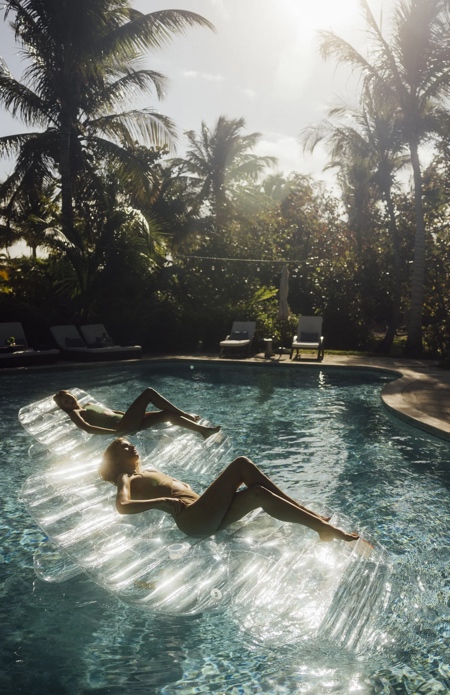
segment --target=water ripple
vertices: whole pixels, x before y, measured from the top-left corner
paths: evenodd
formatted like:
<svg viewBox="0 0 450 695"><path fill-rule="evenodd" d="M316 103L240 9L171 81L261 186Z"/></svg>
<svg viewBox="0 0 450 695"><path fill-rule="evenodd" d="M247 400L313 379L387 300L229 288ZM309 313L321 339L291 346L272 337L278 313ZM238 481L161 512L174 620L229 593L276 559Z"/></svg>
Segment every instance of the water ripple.
<svg viewBox="0 0 450 695"><path fill-rule="evenodd" d="M295 695L314 694L404 695L450 692L449 644L450 632L450 446L411 428L386 413L380 405L380 388L390 377L372 372L348 372L319 369L279 370L192 367L176 367L168 363L155 372L143 364L132 368L112 365L107 368L49 372L33 375L1 375L8 404L1 427L0 459L6 487L0 521L2 547L0 556L1 692L30 692L34 695L190 695L194 693ZM246 453L291 494L319 509L329 509L347 516L390 552L390 573L383 584L384 610L370 615L366 652L341 643L346 630L338 630L339 614L330 613L327 636L320 640L302 640L274 649L217 613L189 619L158 619L138 614L80 575L63 584L47 584L34 578L31 552L45 540L16 497L27 476L45 470L48 461L42 453L29 460L30 439L16 421L19 408L61 388L79 387L120 409L149 384L192 412L198 412L221 424L233 443L229 456ZM206 486L209 477L203 474L198 481Z"/></svg>

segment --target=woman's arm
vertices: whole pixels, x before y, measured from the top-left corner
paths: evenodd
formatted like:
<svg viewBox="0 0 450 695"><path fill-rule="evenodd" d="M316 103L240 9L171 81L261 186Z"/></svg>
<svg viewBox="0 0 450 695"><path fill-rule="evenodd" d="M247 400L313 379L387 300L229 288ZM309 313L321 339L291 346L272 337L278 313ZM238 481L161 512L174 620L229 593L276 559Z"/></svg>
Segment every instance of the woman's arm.
<svg viewBox="0 0 450 695"><path fill-rule="evenodd" d="M90 434L101 434L106 435L113 434L117 434L115 429L104 428L92 425L86 422L78 410L73 410L66 412L72 421L77 427Z"/></svg>
<svg viewBox="0 0 450 695"><path fill-rule="evenodd" d="M121 474L117 480L117 485L118 489L116 499L116 509L121 514L135 514L151 510L160 510L171 514L179 512L184 505L180 500L167 497L156 498L147 500L133 500L131 497L131 477L127 474Z"/></svg>

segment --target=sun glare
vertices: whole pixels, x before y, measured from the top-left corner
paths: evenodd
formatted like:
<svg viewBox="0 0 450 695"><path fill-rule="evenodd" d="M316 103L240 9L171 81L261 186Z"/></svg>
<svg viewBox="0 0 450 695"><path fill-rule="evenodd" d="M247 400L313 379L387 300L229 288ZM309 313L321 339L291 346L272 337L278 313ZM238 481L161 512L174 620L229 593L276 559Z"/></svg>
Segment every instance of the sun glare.
<svg viewBox="0 0 450 695"><path fill-rule="evenodd" d="M298 24L301 32L307 34L313 33L319 30L326 30L330 29L336 32L355 22L356 18L360 12L358 0L315 0L312 2L304 0L289 0L289 13Z"/></svg>

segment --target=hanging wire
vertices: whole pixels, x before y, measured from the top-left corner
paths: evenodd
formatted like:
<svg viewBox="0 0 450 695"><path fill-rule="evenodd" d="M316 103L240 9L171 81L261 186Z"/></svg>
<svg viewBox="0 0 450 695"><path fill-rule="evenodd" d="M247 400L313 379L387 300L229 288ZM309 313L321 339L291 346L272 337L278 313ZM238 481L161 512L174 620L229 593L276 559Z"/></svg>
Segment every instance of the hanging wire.
<svg viewBox="0 0 450 695"><path fill-rule="evenodd" d="M209 256L207 257L203 256L189 255L173 254L172 259L190 259L197 260L218 261L235 262L258 263L281 264L306 264L312 261L319 260L316 258L310 258L303 260L287 259L279 260L263 259L241 258L213 257Z"/></svg>

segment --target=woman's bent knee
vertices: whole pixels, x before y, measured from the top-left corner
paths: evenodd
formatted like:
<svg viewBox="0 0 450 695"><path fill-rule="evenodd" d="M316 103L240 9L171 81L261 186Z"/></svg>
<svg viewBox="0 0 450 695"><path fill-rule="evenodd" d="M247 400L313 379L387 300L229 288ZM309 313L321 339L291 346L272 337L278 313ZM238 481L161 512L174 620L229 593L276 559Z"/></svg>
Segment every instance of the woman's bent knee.
<svg viewBox="0 0 450 695"><path fill-rule="evenodd" d="M248 488L248 490L252 495L255 499L268 496L267 495L267 493L271 494L270 493L266 488L259 484L255 484Z"/></svg>
<svg viewBox="0 0 450 695"><path fill-rule="evenodd" d="M243 467L241 466L246 465L250 464L254 465L250 459L247 457L242 455L238 457L229 465L231 465L237 467Z"/></svg>

